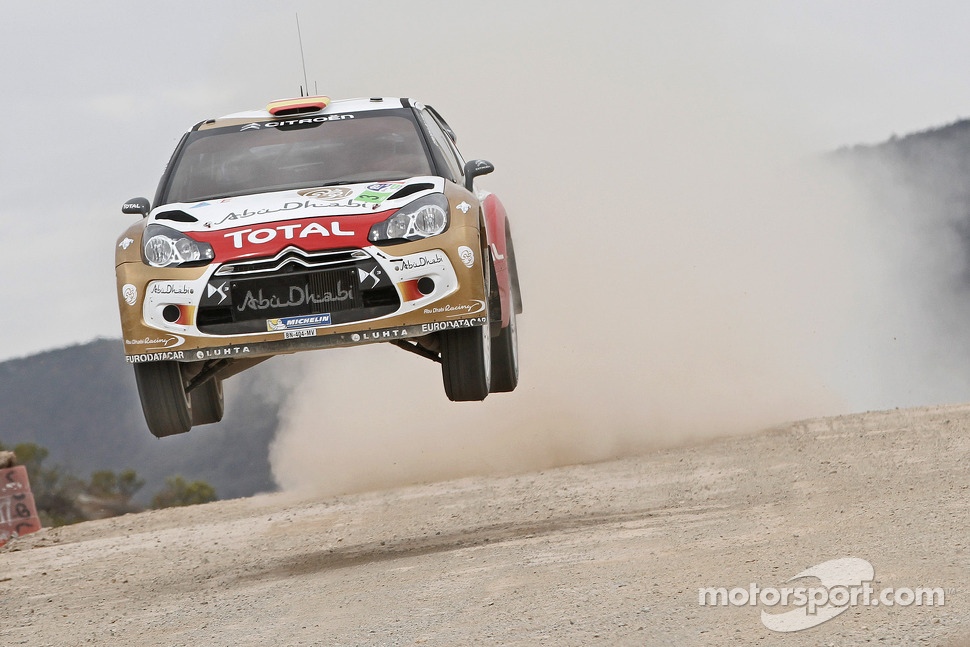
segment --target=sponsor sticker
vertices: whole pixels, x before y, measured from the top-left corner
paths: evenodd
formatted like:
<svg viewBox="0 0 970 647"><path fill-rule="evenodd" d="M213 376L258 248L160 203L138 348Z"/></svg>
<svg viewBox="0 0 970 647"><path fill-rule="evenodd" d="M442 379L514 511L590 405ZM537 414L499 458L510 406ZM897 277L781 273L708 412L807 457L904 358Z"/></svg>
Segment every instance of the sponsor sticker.
<svg viewBox="0 0 970 647"><path fill-rule="evenodd" d="M287 201L283 205L276 208L266 207L254 210L247 207L238 212L234 210L218 221L212 221L205 223L205 227L210 228L216 225L221 225L229 221L234 221L246 219L256 216L301 210L308 210L325 208L335 206L331 203L318 203L311 200L304 201Z"/></svg>
<svg viewBox="0 0 970 647"><path fill-rule="evenodd" d="M243 354L247 354L251 352L248 346L234 346L236 347L231 347L208 349L195 351L196 358L200 360L205 359L221 357L228 357Z"/></svg>
<svg viewBox="0 0 970 647"><path fill-rule="evenodd" d="M224 238L232 240L234 249L243 249L243 236L250 245L261 245L274 240L279 236L286 240L304 239L312 235L325 237L336 236L354 236L356 232L342 230L340 221L332 221L327 228L327 223L312 222L306 223L289 223L272 227L267 227L255 229L250 228L233 231L223 234Z"/></svg>
<svg viewBox="0 0 970 647"><path fill-rule="evenodd" d="M471 207L471 205L464 201L463 201L457 205L456 204L456 208L462 212L463 214L467 214Z"/></svg>
<svg viewBox="0 0 970 647"><path fill-rule="evenodd" d="M475 256L474 252L470 247L466 246L460 246L458 249L458 253L461 260L464 265L468 268L472 268L474 264L475 260Z"/></svg>
<svg viewBox="0 0 970 647"><path fill-rule="evenodd" d="M316 288L307 283L303 286L289 286L288 293L284 296L267 292L265 296L262 287L255 294L251 291L247 291L240 304L235 308L239 313L248 310L261 311L271 309L288 308L353 300L353 288L343 289L342 281L338 280L334 291L315 292Z"/></svg>
<svg viewBox="0 0 970 647"><path fill-rule="evenodd" d="M427 266L444 263L444 257L438 252L432 253L425 253L402 258L395 267L396 271L420 269Z"/></svg>
<svg viewBox="0 0 970 647"><path fill-rule="evenodd" d="M456 313L448 315L451 317L457 317L485 312L485 303L481 300L475 300L470 303L456 305L450 304L425 308L423 313L428 314Z"/></svg>
<svg viewBox="0 0 970 647"><path fill-rule="evenodd" d="M150 295L190 295L194 294L194 289L190 284L182 282L172 282L156 281L151 284L149 291Z"/></svg>
<svg viewBox="0 0 970 647"><path fill-rule="evenodd" d="M134 306L137 300L137 289L134 285L130 284L125 284L122 289L122 295L126 303L130 306Z"/></svg>
<svg viewBox="0 0 970 647"><path fill-rule="evenodd" d="M477 318L451 321L437 322L422 324L421 329L421 333L429 333L483 325L487 323L487 317L481 317Z"/></svg>
<svg viewBox="0 0 970 647"><path fill-rule="evenodd" d="M143 354L126 356L125 360L127 363L132 364L155 361L178 360L184 360L184 351L172 351L170 352L149 353Z"/></svg>
<svg viewBox="0 0 970 647"><path fill-rule="evenodd" d="M342 187L320 187L322 188L306 189L298 191L298 194L305 197L327 200L340 200L352 196L355 190Z"/></svg>
<svg viewBox="0 0 970 647"><path fill-rule="evenodd" d="M252 122L241 127L239 132L250 130L259 130L262 128L271 128L320 123L331 121L340 121L348 119L354 119L356 115L350 114L334 114L336 115L316 116L318 117L268 122Z"/></svg>
<svg viewBox="0 0 970 647"><path fill-rule="evenodd" d="M136 339L132 340L126 339L124 341L125 345L141 345L145 346L150 345L161 348L174 348L182 345L186 341L182 337L175 335L167 338L156 338L148 337L141 339ZM154 348L149 350L155 350Z"/></svg>
<svg viewBox="0 0 970 647"><path fill-rule="evenodd" d="M330 313L321 314L270 319L267 320L267 330L270 332L280 331L297 328L307 328L331 325L331 317Z"/></svg>
<svg viewBox="0 0 970 647"><path fill-rule="evenodd" d="M356 201L375 204L380 204L404 186L404 184L398 183L375 183L367 186L366 190L357 196Z"/></svg>
<svg viewBox="0 0 970 647"><path fill-rule="evenodd" d="M368 331L358 334L356 333L351 336L351 340L355 342L362 341L383 341L408 336L408 330L403 329L389 329L377 331Z"/></svg>
<svg viewBox="0 0 970 647"><path fill-rule="evenodd" d="M119 247L124 250L128 249L130 245L134 243L133 239L126 237L119 243Z"/></svg>

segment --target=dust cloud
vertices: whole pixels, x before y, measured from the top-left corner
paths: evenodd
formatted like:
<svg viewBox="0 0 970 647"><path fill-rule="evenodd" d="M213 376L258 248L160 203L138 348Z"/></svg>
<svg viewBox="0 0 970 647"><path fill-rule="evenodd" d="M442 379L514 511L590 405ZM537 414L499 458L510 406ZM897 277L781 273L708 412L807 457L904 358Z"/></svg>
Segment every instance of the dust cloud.
<svg viewBox="0 0 970 647"><path fill-rule="evenodd" d="M601 73L567 37L544 57L530 56L526 40L496 41L492 64L504 72L489 77L515 98L507 112L461 94L438 96L418 77L407 79L455 125L464 155L496 161L497 171L479 183L500 195L510 214L523 290L524 312L519 320L521 379L516 393L491 395L484 403L451 403L445 398L438 365L386 345L302 354L272 362L294 387L281 407L281 423L270 453L274 476L282 488L332 494L486 473L512 473L624 456L669 445L749 432L807 417L964 399L967 385L947 348L955 338L952 328L932 323L946 290L927 290L928 280L947 261L906 206L912 197L889 176L865 183L817 147L812 138L818 127L781 100L774 115L763 79L727 79L722 72L749 70L756 57L719 64L704 45L717 42L714 20L706 37L687 21L678 33L657 22L649 39L629 27L622 36L602 25L614 57ZM544 88L582 88L576 107L551 100ZM880 188L894 186L896 216L888 219Z"/></svg>
<svg viewBox="0 0 970 647"><path fill-rule="evenodd" d="M845 178L818 161L718 148L717 139L691 140L691 158L672 164L646 161L643 174L612 179L590 172L581 179L514 170L545 191L518 187L507 200L519 257L525 311L520 318L520 388L512 394L494 394L482 403L451 403L445 398L437 365L387 345L305 354L288 359L276 369L301 376L281 409L281 425L270 455L275 477L282 487L331 494L486 473L506 473L608 459L686 441L751 431L800 418L848 411L883 386L871 360L882 348L877 299L888 299L886 261L870 243L868 207Z"/></svg>

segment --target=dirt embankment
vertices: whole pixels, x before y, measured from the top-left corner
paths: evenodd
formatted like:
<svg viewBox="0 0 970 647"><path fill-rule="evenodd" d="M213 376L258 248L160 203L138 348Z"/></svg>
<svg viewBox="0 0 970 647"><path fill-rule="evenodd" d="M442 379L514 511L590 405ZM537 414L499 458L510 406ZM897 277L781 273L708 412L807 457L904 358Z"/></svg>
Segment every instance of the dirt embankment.
<svg viewBox="0 0 970 647"><path fill-rule="evenodd" d="M551 645L778 644L954 644L970 634L970 498L970 405L873 413L804 422L776 430L618 461L511 477L475 478L323 500L277 495L133 515L43 532L16 540L0 552L0 639L8 645L390 645L547 644ZM855 606L820 626L793 633L773 633L761 622L760 612L779 613L784 609L762 605L701 607L699 588L794 587L788 580L813 565L848 556L868 561L875 569L874 589L938 587L946 591L944 605Z"/></svg>

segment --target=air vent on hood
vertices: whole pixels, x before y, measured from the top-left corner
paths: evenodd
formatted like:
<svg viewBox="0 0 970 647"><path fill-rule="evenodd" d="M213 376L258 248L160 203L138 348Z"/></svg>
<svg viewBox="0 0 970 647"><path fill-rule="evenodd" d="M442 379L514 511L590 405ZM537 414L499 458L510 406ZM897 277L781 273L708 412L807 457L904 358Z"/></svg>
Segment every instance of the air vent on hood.
<svg viewBox="0 0 970 647"><path fill-rule="evenodd" d="M160 213L155 216L155 220L169 220L178 222L189 223L199 222L197 218L180 210L173 210Z"/></svg>
<svg viewBox="0 0 970 647"><path fill-rule="evenodd" d="M433 189L434 185L430 183L419 183L407 186L401 189L389 197L388 200L394 200L406 197L412 195L421 191Z"/></svg>

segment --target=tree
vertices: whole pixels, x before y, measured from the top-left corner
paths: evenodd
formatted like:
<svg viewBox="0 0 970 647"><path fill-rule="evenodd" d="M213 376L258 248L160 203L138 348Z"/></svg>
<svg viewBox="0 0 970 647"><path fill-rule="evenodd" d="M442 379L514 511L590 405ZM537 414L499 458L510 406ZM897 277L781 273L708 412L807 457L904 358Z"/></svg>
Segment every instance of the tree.
<svg viewBox="0 0 970 647"><path fill-rule="evenodd" d="M166 488L155 495L152 501L152 507L157 509L206 503L217 500L217 496L214 488L204 481L198 480L189 483L180 475L166 478Z"/></svg>
<svg viewBox="0 0 970 647"><path fill-rule="evenodd" d="M119 473L108 470L101 470L92 473L90 484L86 488L87 493L93 496L105 498L114 498L128 500L144 485L144 480L138 478L134 469L126 469Z"/></svg>
<svg viewBox="0 0 970 647"><path fill-rule="evenodd" d="M141 506L132 503L131 498L144 484L143 480L138 478L136 472L130 468L118 473L108 470L100 470L92 473L90 482L84 487L84 491L77 494L76 501L78 507L87 519L101 519L144 510Z"/></svg>
<svg viewBox="0 0 970 647"><path fill-rule="evenodd" d="M144 480L138 478L135 470L128 468L119 473L118 478L118 491L120 495L130 499L144 484Z"/></svg>

